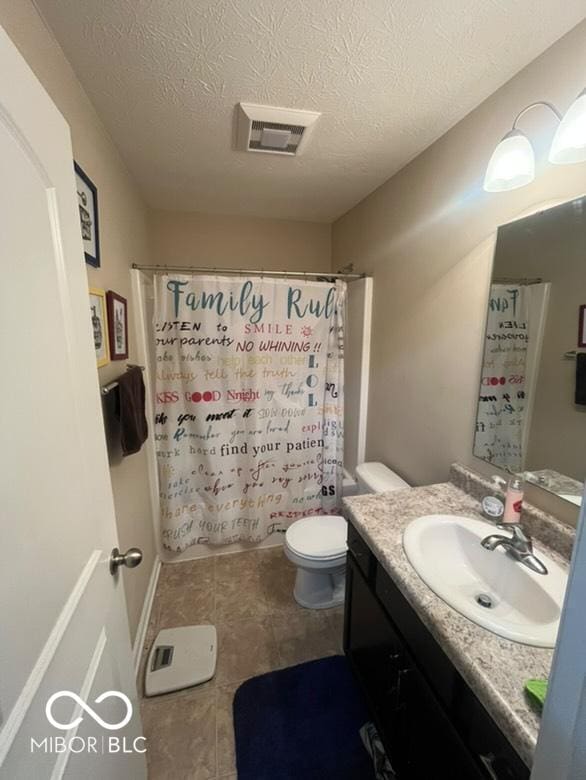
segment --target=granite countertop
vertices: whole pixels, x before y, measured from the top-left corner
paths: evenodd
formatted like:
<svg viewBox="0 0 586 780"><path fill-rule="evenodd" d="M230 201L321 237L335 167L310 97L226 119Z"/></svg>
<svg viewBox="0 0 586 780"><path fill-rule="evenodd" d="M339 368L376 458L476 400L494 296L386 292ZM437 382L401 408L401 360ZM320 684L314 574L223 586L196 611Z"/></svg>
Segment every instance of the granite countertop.
<svg viewBox="0 0 586 780"><path fill-rule="evenodd" d="M553 655L552 650L527 646L500 637L477 625L447 605L422 581L407 559L402 546L403 531L410 521L423 515L441 513L471 515L483 519L479 501L450 482L422 487L403 489L388 493L344 498L345 514L368 544L380 563L388 573L457 669L483 704L524 762L531 767L541 718L524 694L524 683L531 678L548 677ZM536 545L562 565L568 565L563 557L538 540Z"/></svg>
<svg viewBox="0 0 586 780"><path fill-rule="evenodd" d="M568 476L551 469L541 469L539 470L532 470L525 473L525 479L530 482L549 491L559 495L563 494L581 497L584 489L584 484Z"/></svg>

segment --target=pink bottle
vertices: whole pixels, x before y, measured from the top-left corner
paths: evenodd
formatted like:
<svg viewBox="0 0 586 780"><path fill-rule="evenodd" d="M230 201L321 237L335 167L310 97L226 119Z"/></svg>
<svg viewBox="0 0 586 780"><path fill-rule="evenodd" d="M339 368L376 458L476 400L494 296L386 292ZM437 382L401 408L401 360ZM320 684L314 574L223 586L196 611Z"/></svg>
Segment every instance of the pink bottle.
<svg viewBox="0 0 586 780"><path fill-rule="evenodd" d="M519 523L521 518L522 504L524 495L523 482L519 477L512 477L508 483L505 501L505 506L502 523Z"/></svg>

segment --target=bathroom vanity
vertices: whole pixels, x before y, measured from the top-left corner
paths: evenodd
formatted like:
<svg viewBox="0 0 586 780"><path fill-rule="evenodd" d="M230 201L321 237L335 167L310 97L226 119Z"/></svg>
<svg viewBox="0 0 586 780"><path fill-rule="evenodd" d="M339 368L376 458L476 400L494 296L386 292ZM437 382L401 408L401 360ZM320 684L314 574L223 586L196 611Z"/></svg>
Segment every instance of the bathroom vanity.
<svg viewBox="0 0 586 780"><path fill-rule="evenodd" d="M519 780L528 779L539 728L539 715L523 693L526 679L548 677L553 650L525 645L499 637L456 612L426 586L409 563L402 546L403 531L414 518L435 512L452 512L469 516L480 515L478 499L449 483L372 496L353 497L345 501L345 513L349 523L344 648L398 778L437 780L444 778L452 780ZM564 556L536 539L538 545L562 562Z"/></svg>
<svg viewBox="0 0 586 780"><path fill-rule="evenodd" d="M370 710L391 762L399 777L429 779L434 778L520 780L529 777L529 771L496 726L490 716L410 606L357 531L350 525L348 543L349 551L347 569L347 602L344 635L344 648L369 704Z"/></svg>

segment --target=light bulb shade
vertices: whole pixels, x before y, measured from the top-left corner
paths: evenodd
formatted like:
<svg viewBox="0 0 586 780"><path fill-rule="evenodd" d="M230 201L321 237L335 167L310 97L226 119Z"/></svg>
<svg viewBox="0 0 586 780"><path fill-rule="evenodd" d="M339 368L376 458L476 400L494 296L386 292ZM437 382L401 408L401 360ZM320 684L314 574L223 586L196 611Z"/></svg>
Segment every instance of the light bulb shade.
<svg viewBox="0 0 586 780"><path fill-rule="evenodd" d="M484 190L490 192L498 192L516 189L530 183L535 178L535 157L533 148L527 137L522 132L515 129L509 132L500 142L493 152L488 165L484 181Z"/></svg>
<svg viewBox="0 0 586 780"><path fill-rule="evenodd" d="M556 164L576 163L586 161L586 90L584 90L571 105L561 121L553 139L549 155L549 161Z"/></svg>

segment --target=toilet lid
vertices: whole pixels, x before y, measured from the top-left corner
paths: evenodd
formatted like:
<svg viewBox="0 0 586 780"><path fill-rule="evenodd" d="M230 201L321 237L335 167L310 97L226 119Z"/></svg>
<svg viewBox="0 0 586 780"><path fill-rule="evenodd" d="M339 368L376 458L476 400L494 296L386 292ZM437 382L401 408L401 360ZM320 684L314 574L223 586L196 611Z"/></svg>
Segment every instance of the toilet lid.
<svg viewBox="0 0 586 780"><path fill-rule="evenodd" d="M347 524L343 517L336 515L326 515L322 516L309 516L293 523L286 532L286 541L292 551L302 556L310 558L329 558L339 556L346 552Z"/></svg>

